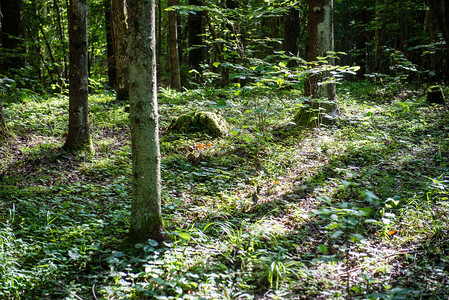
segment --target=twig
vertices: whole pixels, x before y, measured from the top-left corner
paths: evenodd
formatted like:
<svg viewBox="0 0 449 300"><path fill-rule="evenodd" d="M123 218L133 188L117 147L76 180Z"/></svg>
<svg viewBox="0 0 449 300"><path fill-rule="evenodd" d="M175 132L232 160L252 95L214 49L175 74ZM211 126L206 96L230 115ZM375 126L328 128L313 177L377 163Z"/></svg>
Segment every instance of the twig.
<svg viewBox="0 0 449 300"><path fill-rule="evenodd" d="M98 300L98 299L95 292L95 282L92 287L92 291L94 299L97 300Z"/></svg>

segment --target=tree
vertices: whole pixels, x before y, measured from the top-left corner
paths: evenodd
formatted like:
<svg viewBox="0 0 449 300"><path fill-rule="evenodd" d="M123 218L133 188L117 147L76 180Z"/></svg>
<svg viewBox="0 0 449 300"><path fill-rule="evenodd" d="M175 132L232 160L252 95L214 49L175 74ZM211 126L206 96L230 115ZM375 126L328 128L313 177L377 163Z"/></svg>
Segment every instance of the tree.
<svg viewBox="0 0 449 300"><path fill-rule="evenodd" d="M292 6L289 9L284 21L284 32L283 49L287 54L298 55L298 45L300 33L300 11L296 7Z"/></svg>
<svg viewBox="0 0 449 300"><path fill-rule="evenodd" d="M0 143L9 135L5 117L3 111L3 109L0 101Z"/></svg>
<svg viewBox="0 0 449 300"><path fill-rule="evenodd" d="M69 124L67 140L63 148L70 150L84 150L93 151L92 143L90 133L88 110L88 48L87 25L87 0L71 0L68 11L69 25Z"/></svg>
<svg viewBox="0 0 449 300"><path fill-rule="evenodd" d="M126 0L111 0L111 20L113 49L115 58L116 70L116 87L117 99L122 100L127 100L129 96L129 84L127 68L128 64L127 51L126 53L128 29L127 19L127 4Z"/></svg>
<svg viewBox="0 0 449 300"><path fill-rule="evenodd" d="M168 13L168 19L169 41L170 63L171 74L170 72L170 80L172 88L179 90L181 89L180 71L179 66L178 44L177 21L177 14L175 10L170 10ZM168 3L169 6L173 6L177 5L177 0L169 0Z"/></svg>
<svg viewBox="0 0 449 300"><path fill-rule="evenodd" d="M318 57L327 57L329 51L334 51L333 24L333 0L309 0L308 19L308 36L307 59L310 62L317 61ZM317 119L318 123L324 122L329 118L322 118L327 116L333 118L339 115L339 110L336 101L336 87L335 83L321 84L329 74L323 69L325 66L316 65L314 69L317 73L312 72L307 78L305 84L305 95L315 99L321 99L326 100L321 102L315 101L309 103L310 109L308 113L300 112L295 119L300 125L311 125L311 121ZM334 62L332 58L327 58L327 64L332 66Z"/></svg>
<svg viewBox="0 0 449 300"><path fill-rule="evenodd" d="M108 71L108 85L115 90L116 86L116 71L117 73L116 66L114 52L112 37L111 26L111 0L104 0L104 10L105 22L106 44L107 57Z"/></svg>
<svg viewBox="0 0 449 300"><path fill-rule="evenodd" d="M432 9L434 15L435 15L436 19L445 39L447 48L449 51L449 4L447 0L431 0L428 2L430 2Z"/></svg>
<svg viewBox="0 0 449 300"><path fill-rule="evenodd" d="M160 240L164 238L162 233L163 223L161 212L161 192L160 165L161 159L159 147L159 133L157 101L155 24L155 0L129 0L128 4L129 14L129 21L128 50L130 87L129 91L130 111L131 142L132 146L132 198L131 217L129 237L130 242L141 242L150 239Z"/></svg>
<svg viewBox="0 0 449 300"><path fill-rule="evenodd" d="M1 10L0 14L1 20L1 43L6 55L6 59L0 63L0 72L7 73L10 68L20 68L25 66L25 59L26 49L23 45L25 35L25 31L23 11L23 4L22 0L0 0L0 4Z"/></svg>
<svg viewBox="0 0 449 300"><path fill-rule="evenodd" d="M203 33L203 15L202 11L198 10L193 10L189 13L187 25L188 31L189 55L189 64L191 67L199 72L201 72L200 66L203 62L203 51L202 47L203 43L203 39L202 35ZM202 4L202 0L189 0L188 3L193 6L198 6Z"/></svg>

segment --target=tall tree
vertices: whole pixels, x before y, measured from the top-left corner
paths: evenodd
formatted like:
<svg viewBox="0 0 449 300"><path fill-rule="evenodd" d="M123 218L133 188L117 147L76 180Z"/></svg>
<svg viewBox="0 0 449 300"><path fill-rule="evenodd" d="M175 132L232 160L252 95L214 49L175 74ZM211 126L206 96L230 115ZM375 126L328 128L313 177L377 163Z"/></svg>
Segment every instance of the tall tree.
<svg viewBox="0 0 449 300"><path fill-rule="evenodd" d="M104 10L105 22L106 44L107 55L108 73L108 85L115 90L116 86L116 71L117 73L116 66L114 52L112 37L111 22L111 0L104 0Z"/></svg>
<svg viewBox="0 0 449 300"><path fill-rule="evenodd" d="M435 15L436 19L445 39L447 47L449 51L449 2L446 0L431 0L428 2L430 2L432 9L434 15Z"/></svg>
<svg viewBox="0 0 449 300"><path fill-rule="evenodd" d="M10 68L20 68L25 66L25 59L26 49L23 44L25 36L25 31L23 11L23 4L22 0L0 0L0 5L1 9L0 13L1 23L1 41L4 53L2 56L7 55L5 60L0 62L0 72L7 73Z"/></svg>
<svg viewBox="0 0 449 300"><path fill-rule="evenodd" d="M300 33L300 12L295 6L291 6L287 14L284 18L285 18L284 23L284 32L283 49L287 54L289 53L296 56L298 53L298 45Z"/></svg>
<svg viewBox="0 0 449 300"><path fill-rule="evenodd" d="M169 41L170 65L171 72L170 75L170 80L172 88L179 90L181 89L180 71L179 64L178 40L177 25L177 11L173 9L168 11L168 19ZM168 0L168 6L172 7L177 5L177 0Z"/></svg>
<svg viewBox="0 0 449 300"><path fill-rule="evenodd" d="M129 84L127 68L128 64L127 51L126 53L128 30L127 21L130 21L127 17L127 0L111 0L111 20L113 48L116 66L116 87L117 99L122 100L127 100L129 96Z"/></svg>
<svg viewBox="0 0 449 300"><path fill-rule="evenodd" d="M203 15L202 11L195 9L190 12L188 18L188 22L187 26L188 30L189 56L189 64L191 67L199 72L201 72L200 64L204 63L203 62L203 36L202 38L203 30ZM198 6L202 5L202 0L189 0L188 3L192 6Z"/></svg>
<svg viewBox="0 0 449 300"><path fill-rule="evenodd" d="M142 242L148 239L163 240L163 222L161 212L161 194L160 163L161 159L159 147L159 133L157 99L156 64L155 7L155 0L128 0L129 21L128 50L130 87L129 91L131 139L132 147L132 198L131 217L129 237L130 242Z"/></svg>
<svg viewBox="0 0 449 300"><path fill-rule="evenodd" d="M0 101L0 144L9 134L8 135L8 130L6 120L4 115L2 106Z"/></svg>
<svg viewBox="0 0 449 300"><path fill-rule="evenodd" d="M63 148L70 150L86 150L93 151L92 143L90 133L88 110L88 46L87 23L88 9L87 0L71 0L68 11L69 25L69 124L67 140Z"/></svg>
<svg viewBox="0 0 449 300"><path fill-rule="evenodd" d="M318 123L325 122L339 115L339 111L336 100L336 87L335 83L320 84L329 74L324 70L322 70L323 66L315 66L316 74L314 72L307 77L305 84L305 95L315 99L322 99L319 101L311 101L308 103L310 107L309 111L300 112L294 120L301 125L311 126ZM307 61L312 62L317 61L318 57L327 57L329 51L334 51L333 16L333 0L309 0L308 17L308 32ZM328 65L334 65L333 59L329 58L327 60Z"/></svg>

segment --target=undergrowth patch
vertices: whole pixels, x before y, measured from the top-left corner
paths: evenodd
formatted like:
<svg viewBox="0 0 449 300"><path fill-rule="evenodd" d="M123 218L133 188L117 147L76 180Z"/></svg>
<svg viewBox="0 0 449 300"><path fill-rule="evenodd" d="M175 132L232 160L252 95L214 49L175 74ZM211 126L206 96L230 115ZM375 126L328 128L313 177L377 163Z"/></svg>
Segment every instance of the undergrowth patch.
<svg viewBox="0 0 449 300"><path fill-rule="evenodd" d="M160 91L162 174L162 203L167 241L161 243L151 240L129 249L122 246L129 226L131 160L128 121L124 106L108 94L91 95L90 109L95 154L68 153L61 150L66 129L68 99L64 97L30 98L18 103L5 103L4 108L9 127L16 134L0 147L0 297L15 299L292 299L336 299L345 298L378 299L446 298L449 290L448 194L449 120L446 107L426 105L422 91L395 91L364 82L347 84L339 90L342 117L335 125L305 130L291 124L295 109L301 106L301 99L297 94L255 95L228 90ZM199 108L223 115L231 125L230 135L216 140L204 134L169 135L165 131L172 117Z"/></svg>

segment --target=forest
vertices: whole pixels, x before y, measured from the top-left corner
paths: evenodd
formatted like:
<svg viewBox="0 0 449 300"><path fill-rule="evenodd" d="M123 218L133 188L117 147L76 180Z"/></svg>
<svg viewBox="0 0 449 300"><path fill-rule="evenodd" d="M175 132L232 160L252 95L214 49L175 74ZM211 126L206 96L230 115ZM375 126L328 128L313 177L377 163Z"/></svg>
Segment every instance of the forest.
<svg viewBox="0 0 449 300"><path fill-rule="evenodd" d="M0 299L440 299L449 299L449 120L447 98L449 94L449 2L442 0L163 0L0 0Z"/></svg>

